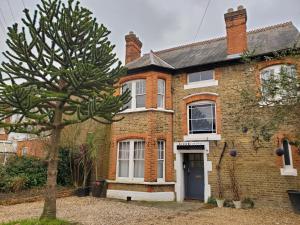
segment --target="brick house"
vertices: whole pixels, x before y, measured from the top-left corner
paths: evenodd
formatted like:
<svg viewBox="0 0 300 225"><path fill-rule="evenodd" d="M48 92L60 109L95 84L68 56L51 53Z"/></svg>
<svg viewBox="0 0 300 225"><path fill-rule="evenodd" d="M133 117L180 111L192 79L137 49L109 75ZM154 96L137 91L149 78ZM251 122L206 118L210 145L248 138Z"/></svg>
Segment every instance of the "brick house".
<svg viewBox="0 0 300 225"><path fill-rule="evenodd" d="M241 187L241 197L249 197L259 202L288 205L287 189L300 189L300 180L297 172L300 168L300 157L296 150L287 143L282 143L284 148L288 153L280 158L274 154L276 143L264 143L264 147L256 153L253 149L251 136L236 129L230 117L231 105L238 102L239 94L232 88L242 88L245 77L243 73L246 67L241 61L241 54L246 50L254 50L255 56L267 55L273 51L287 49L300 41L298 29L290 22L250 31L246 31L247 12L241 5L237 10L229 9L224 16L226 27L226 37L218 38L145 54L141 56L142 43L132 31L126 37L126 65L128 72L120 81L120 92L127 89L131 90L132 99L126 110L121 113L124 119L113 124L111 128L111 149L109 159L108 188L107 197L125 199L129 197L133 200L168 201L182 201L186 199L198 199L206 202L209 196L217 196L216 164L225 141L234 141L239 153L237 160L237 178ZM300 62L292 58L285 58L278 60L267 61L261 60L255 64L255 76L250 82L259 85L260 77L263 72L272 70L276 72L281 65L296 66L299 75ZM222 174L226 198L232 199L228 170L231 158L225 156Z"/></svg>

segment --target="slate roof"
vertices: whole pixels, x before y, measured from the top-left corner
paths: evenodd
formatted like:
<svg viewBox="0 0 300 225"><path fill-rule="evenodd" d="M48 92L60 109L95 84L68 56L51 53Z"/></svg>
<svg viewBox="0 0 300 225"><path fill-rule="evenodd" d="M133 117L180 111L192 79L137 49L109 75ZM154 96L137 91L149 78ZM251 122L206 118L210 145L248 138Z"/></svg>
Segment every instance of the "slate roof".
<svg viewBox="0 0 300 225"><path fill-rule="evenodd" d="M144 55L140 58L129 63L126 66L129 70L141 68L152 65L170 69L179 69L193 66L202 65L225 61L229 60L227 53L226 37L218 38L194 43L164 50L149 53ZM248 50L254 51L254 55L263 55L275 51L287 49L293 47L296 43L300 48L300 34L296 27L290 22L288 22L247 32L248 44Z"/></svg>

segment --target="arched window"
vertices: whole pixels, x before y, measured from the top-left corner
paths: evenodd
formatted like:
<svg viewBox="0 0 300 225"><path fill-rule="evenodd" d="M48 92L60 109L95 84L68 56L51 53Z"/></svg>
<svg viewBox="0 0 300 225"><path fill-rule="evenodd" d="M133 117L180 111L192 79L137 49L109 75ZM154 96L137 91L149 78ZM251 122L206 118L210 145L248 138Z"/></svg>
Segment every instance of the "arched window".
<svg viewBox="0 0 300 225"><path fill-rule="evenodd" d="M188 120L189 134L213 133L216 133L216 109L215 102L209 101L198 101L200 102L195 102L188 105Z"/></svg>
<svg viewBox="0 0 300 225"><path fill-rule="evenodd" d="M275 101L283 103L287 100L289 100L294 97L297 97L298 93L298 85L296 73L296 69L294 65L288 65L278 64L280 65L275 65L264 68L260 73L261 86L261 90L264 103L271 103Z"/></svg>
<svg viewBox="0 0 300 225"><path fill-rule="evenodd" d="M126 82L122 85L122 92L123 94L126 90L130 90L131 94L131 101L127 103L124 107L125 107L128 109L145 108L146 92L146 80L144 79L137 79L139 80L134 80Z"/></svg>

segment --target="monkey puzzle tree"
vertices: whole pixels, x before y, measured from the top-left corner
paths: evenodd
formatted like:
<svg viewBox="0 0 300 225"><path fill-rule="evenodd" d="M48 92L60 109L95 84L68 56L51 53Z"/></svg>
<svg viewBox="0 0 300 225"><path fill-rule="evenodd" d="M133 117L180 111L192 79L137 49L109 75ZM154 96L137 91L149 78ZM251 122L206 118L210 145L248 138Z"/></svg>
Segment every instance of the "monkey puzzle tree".
<svg viewBox="0 0 300 225"><path fill-rule="evenodd" d="M7 43L9 50L3 53L6 59L1 65L0 90L0 125L10 132L29 133L42 136L49 135L48 164L47 180L44 209L41 218L56 218L56 189L58 148L62 129L69 125L81 123L90 119L102 123L110 123L114 121L114 117L130 99L128 91L121 95L115 95L114 85L125 71L113 51L114 47L107 38L110 33L103 25L99 25L88 9L81 7L79 3L69 0L66 5L59 0L41 0L33 14L30 14L28 8L24 10L25 16L22 20L24 26L19 30L18 23L9 28ZM13 115L18 115L16 121L9 120Z"/></svg>

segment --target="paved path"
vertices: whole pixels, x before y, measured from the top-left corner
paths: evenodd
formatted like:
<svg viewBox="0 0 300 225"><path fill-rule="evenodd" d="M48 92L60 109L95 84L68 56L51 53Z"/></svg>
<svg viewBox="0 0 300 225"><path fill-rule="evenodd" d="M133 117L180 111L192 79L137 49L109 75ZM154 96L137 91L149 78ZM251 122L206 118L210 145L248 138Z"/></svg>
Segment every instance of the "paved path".
<svg viewBox="0 0 300 225"><path fill-rule="evenodd" d="M98 199L90 197L83 198L73 197L58 199L58 217L72 221L76 221L86 225L148 225L162 225L166 224L179 225L203 225L260 225L300 225L300 216L288 211L281 209L262 208L249 210L224 208L222 209L215 208L211 209L207 209L200 203L180 204L174 203L145 203L141 202L137 203L133 202L129 203L114 200L102 199ZM33 203L26 203L9 206L0 206L0 222L4 222L12 220L33 217L37 217L41 214L43 202L35 202Z"/></svg>

